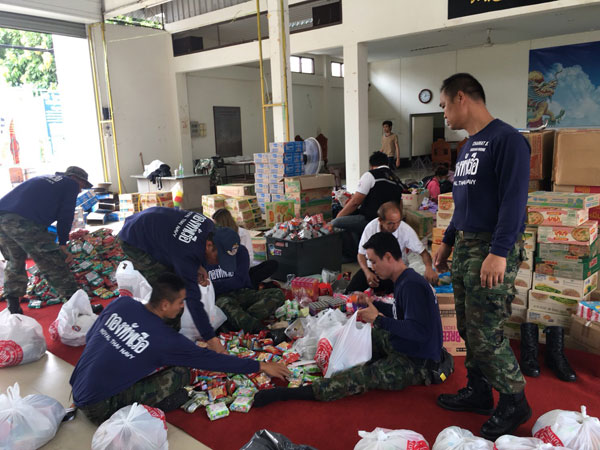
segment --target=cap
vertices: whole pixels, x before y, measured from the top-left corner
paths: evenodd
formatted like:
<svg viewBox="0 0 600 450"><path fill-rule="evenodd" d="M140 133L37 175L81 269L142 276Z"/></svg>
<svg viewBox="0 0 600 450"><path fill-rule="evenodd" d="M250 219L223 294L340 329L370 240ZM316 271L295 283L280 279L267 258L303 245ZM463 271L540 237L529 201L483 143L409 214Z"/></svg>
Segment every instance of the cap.
<svg viewBox="0 0 600 450"><path fill-rule="evenodd" d="M74 177L83 182L86 189L90 189L93 185L88 181L88 173L80 167L74 166L69 166L64 173L57 172L57 174Z"/></svg>
<svg viewBox="0 0 600 450"><path fill-rule="evenodd" d="M224 227L217 227L213 233L213 240L218 252L218 261L221 268L226 271L231 272L235 271L236 267L236 256L240 243L239 234L230 228Z"/></svg>

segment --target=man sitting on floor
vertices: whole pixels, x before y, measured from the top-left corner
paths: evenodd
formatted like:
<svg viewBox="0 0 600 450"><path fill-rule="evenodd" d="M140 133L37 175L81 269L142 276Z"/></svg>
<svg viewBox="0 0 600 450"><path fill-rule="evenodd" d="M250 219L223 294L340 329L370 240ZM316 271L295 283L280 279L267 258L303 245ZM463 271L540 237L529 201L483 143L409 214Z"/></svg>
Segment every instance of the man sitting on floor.
<svg viewBox="0 0 600 450"><path fill-rule="evenodd" d="M183 309L186 292L184 281L174 274L164 273L152 284L153 292L148 303L144 304L129 297L121 297L109 304L88 332L86 347L74 370L70 380L75 405L82 410L93 423L100 424L121 408L136 402L161 409L166 412L178 408L189 398L184 386L190 384L190 368L233 373L251 373L262 371L271 376L282 378L290 374L285 365L260 362L217 353L206 348L199 347L164 323L163 319L176 317Z"/></svg>
<svg viewBox="0 0 600 450"><path fill-rule="evenodd" d="M426 280L404 264L397 239L389 233L380 232L372 236L364 246L374 271L380 279L394 279L395 304L372 302L364 296L362 301L367 307L358 311L359 318L374 325L372 336L373 357L369 363L336 373L330 378L318 380L311 385L298 388L277 388L256 393L254 406L263 406L275 401L292 399L329 401L375 389L392 390L401 390L410 385L425 385L441 383L453 372L453 358L442 348L442 332L440 315L433 289Z"/></svg>
<svg viewBox="0 0 600 450"><path fill-rule="evenodd" d="M396 238L401 249L403 261L408 264L407 258L410 251L420 255L425 266L425 279L435 286L438 281L438 276L432 266L431 256L418 238L417 234L409 225L402 221L402 215L403 211L402 202L389 201L381 205L377 211L378 217L367 224L362 234L358 251L357 259L360 269L353 277L347 289L347 293L358 291L362 292L370 288L381 294L391 294L394 290L394 280L380 280L373 271L371 265L366 256L366 251L363 246L373 235L382 231L390 233Z"/></svg>

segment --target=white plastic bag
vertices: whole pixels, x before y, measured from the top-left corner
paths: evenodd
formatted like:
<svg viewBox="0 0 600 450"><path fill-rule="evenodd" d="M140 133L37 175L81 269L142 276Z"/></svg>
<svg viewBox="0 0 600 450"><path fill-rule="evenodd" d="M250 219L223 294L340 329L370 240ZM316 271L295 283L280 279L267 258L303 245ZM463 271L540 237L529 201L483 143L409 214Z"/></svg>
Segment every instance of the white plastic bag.
<svg viewBox="0 0 600 450"><path fill-rule="evenodd" d="M41 325L34 318L19 314L12 314L6 309L0 312L0 368L24 364L38 360L45 354L47 348Z"/></svg>
<svg viewBox="0 0 600 450"><path fill-rule="evenodd" d="M299 353L303 359L310 360L314 359L317 351L318 341L326 332L331 333L336 332L331 328L337 328L338 332L347 321L346 315L339 310L335 309L328 309L321 312L315 316L304 319L303 323L304 333L302 337L294 342L293 350Z"/></svg>
<svg viewBox="0 0 600 450"><path fill-rule="evenodd" d="M209 318L210 323L214 330L218 328L227 320L227 316L225 314L215 303L215 295L213 283L211 283L206 287L199 285L201 296L201 300L205 310ZM181 318L181 326L180 333L193 341L201 338L199 331L198 331L187 306L187 299L186 301L183 314Z"/></svg>
<svg viewBox="0 0 600 450"><path fill-rule="evenodd" d="M107 420L99 426L93 436L91 450L168 450L167 427L164 413L159 409L134 403L118 410Z"/></svg>
<svg viewBox="0 0 600 450"><path fill-rule="evenodd" d="M134 268L133 264L129 261L125 260L118 265L115 275L120 294L120 296L129 296L143 303L147 303L149 300L152 292L152 288L148 282L142 274Z"/></svg>
<svg viewBox="0 0 600 450"><path fill-rule="evenodd" d="M429 445L422 435L410 430L391 430L377 427L372 432L362 431L357 432L362 439L356 445L353 450L429 450Z"/></svg>
<svg viewBox="0 0 600 450"><path fill-rule="evenodd" d="M50 397L38 394L21 397L18 382L8 388L6 394L0 394L0 444L2 449L21 450L32 450L41 447L53 438L66 412L63 406L56 400Z"/></svg>
<svg viewBox="0 0 600 450"><path fill-rule="evenodd" d="M1 288L4 284L5 276L5 270L6 262L3 258L1 252L0 255L0 286Z"/></svg>
<svg viewBox="0 0 600 450"><path fill-rule="evenodd" d="M333 348L324 378L329 378L335 373L368 362L372 356L371 332L372 328L370 324L357 321L358 312L355 312L342 329Z"/></svg>
<svg viewBox="0 0 600 450"><path fill-rule="evenodd" d="M84 290L79 289L61 308L56 320L50 325L49 330L52 339L57 340L59 337L63 344L75 347L85 345L86 341L86 335L98 317L93 313L88 295Z"/></svg>
<svg viewBox="0 0 600 450"><path fill-rule="evenodd" d="M548 443L544 443L541 439L530 437L518 437L510 435L504 435L496 440L494 446L494 450L552 450L565 449L565 447L558 447Z"/></svg>
<svg viewBox="0 0 600 450"><path fill-rule="evenodd" d="M143 176L146 177L156 170L159 169L162 164L165 164L161 161L159 160L154 160L149 164L144 166L144 169Z"/></svg>
<svg viewBox="0 0 600 450"><path fill-rule="evenodd" d="M553 445L566 447L576 450L596 450L600 449L600 420L595 417L591 417L586 414L586 407L582 405L580 413L574 411L556 410L549 411L538 418L532 430L533 436Z"/></svg>
<svg viewBox="0 0 600 450"><path fill-rule="evenodd" d="M446 428L439 433L431 450L493 450L494 445L492 442L482 438L474 436L470 431L455 426L451 426Z"/></svg>

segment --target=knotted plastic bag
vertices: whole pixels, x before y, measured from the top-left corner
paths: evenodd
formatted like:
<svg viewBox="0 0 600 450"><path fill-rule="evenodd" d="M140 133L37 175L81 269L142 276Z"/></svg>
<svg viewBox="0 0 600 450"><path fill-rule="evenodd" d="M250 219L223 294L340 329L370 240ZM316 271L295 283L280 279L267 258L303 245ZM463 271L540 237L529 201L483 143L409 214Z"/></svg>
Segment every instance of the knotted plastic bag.
<svg viewBox="0 0 600 450"><path fill-rule="evenodd" d="M428 443L422 435L413 431L401 429L399 430L391 430L377 427L372 432L362 431L357 432L362 439L355 445L354 450L429 450L430 448Z"/></svg>
<svg viewBox="0 0 600 450"><path fill-rule="evenodd" d="M8 309L4 309L0 314L0 368L14 366L31 362L38 360L45 354L47 346L43 333L42 326L33 318L20 314L11 314Z"/></svg>
<svg viewBox="0 0 600 450"><path fill-rule="evenodd" d="M588 416L586 410L586 406L581 406L581 413L573 411L557 410L553 410L546 413L539 417L532 430L533 436L553 445L567 447L573 450L596 450L600 449L600 419Z"/></svg>

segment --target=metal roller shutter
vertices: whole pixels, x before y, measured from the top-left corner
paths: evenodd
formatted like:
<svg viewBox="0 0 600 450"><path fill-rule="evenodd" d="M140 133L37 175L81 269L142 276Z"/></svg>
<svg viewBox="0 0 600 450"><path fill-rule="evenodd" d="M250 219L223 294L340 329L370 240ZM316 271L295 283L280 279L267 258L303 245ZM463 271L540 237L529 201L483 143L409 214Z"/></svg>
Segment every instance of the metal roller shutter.
<svg viewBox="0 0 600 450"><path fill-rule="evenodd" d="M0 27L52 34L56 34L74 37L83 38L87 37L85 24L46 18L6 12L0 11Z"/></svg>

